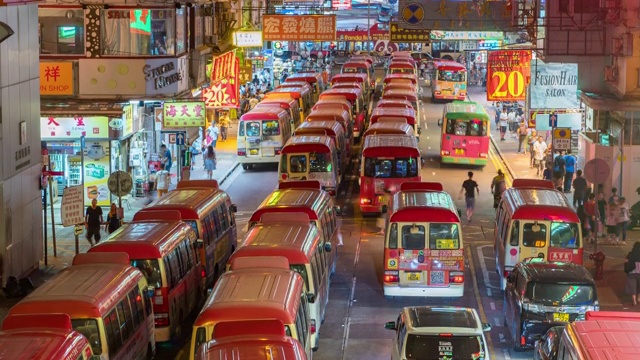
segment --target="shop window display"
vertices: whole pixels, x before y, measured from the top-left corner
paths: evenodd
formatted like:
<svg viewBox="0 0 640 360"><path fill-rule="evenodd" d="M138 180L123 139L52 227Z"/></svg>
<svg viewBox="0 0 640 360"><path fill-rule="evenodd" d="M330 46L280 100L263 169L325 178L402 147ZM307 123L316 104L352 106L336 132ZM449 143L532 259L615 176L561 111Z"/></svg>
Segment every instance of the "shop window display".
<svg viewBox="0 0 640 360"><path fill-rule="evenodd" d="M101 51L102 55L129 56L161 56L174 55L176 50L175 38L176 30L175 9L158 10L140 9L110 9L101 11L101 28L102 42ZM177 34L182 36L182 48L185 44L184 12L182 18L182 30Z"/></svg>
<svg viewBox="0 0 640 360"><path fill-rule="evenodd" d="M45 55L83 55L85 52L85 39L84 16L82 9L57 8L38 8L40 54Z"/></svg>

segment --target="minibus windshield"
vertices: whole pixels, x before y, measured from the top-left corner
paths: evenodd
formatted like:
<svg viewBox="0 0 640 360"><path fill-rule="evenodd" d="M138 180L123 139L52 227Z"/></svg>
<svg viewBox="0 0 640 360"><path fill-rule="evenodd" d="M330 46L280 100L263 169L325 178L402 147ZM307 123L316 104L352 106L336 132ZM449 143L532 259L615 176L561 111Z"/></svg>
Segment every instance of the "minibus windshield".
<svg viewBox="0 0 640 360"><path fill-rule="evenodd" d="M487 122L477 119L468 120L462 119L447 119L446 133L451 135L470 136L487 136Z"/></svg>
<svg viewBox="0 0 640 360"><path fill-rule="evenodd" d="M310 172L332 172L331 154L329 153L310 153L309 158Z"/></svg>
<svg viewBox="0 0 640 360"><path fill-rule="evenodd" d="M132 266L138 268L142 272L146 279L149 286L152 286L157 289L162 288L162 278L158 260L156 259L141 259L137 260L132 260L131 263Z"/></svg>
<svg viewBox="0 0 640 360"><path fill-rule="evenodd" d="M394 159L372 158L365 158L364 176L368 177L383 178L401 178L414 177L418 176L417 158L400 158Z"/></svg>

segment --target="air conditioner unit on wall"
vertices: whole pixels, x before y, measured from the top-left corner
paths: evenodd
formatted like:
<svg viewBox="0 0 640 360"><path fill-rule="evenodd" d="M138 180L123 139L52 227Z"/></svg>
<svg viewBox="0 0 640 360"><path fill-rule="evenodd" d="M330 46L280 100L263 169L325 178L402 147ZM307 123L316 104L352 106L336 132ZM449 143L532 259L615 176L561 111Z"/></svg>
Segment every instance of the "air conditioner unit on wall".
<svg viewBox="0 0 640 360"><path fill-rule="evenodd" d="M618 81L618 67L616 66L606 66L605 68L604 75L605 81L614 83Z"/></svg>

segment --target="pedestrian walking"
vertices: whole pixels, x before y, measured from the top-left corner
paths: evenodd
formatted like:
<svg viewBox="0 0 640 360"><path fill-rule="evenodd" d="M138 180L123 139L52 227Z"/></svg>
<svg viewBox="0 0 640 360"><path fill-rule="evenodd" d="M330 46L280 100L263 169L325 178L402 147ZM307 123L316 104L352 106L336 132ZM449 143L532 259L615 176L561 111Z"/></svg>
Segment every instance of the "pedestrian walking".
<svg viewBox="0 0 640 360"><path fill-rule="evenodd" d="M617 188L613 187L611 190L612 194L609 198L608 201L609 204L613 203L617 203L619 198L617 191Z"/></svg>
<svg viewBox="0 0 640 360"><path fill-rule="evenodd" d="M640 299L640 242L635 242L632 249L626 257L624 267L624 272L626 273L627 281L626 279L625 289L626 293L631 296L632 300L632 305L637 306Z"/></svg>
<svg viewBox="0 0 640 360"><path fill-rule="evenodd" d="M507 131L508 125L508 115L505 107L500 115L499 119L500 139L500 141L505 141L505 136Z"/></svg>
<svg viewBox="0 0 640 360"><path fill-rule="evenodd" d="M538 136L537 141L533 144L534 161L534 165L537 170L537 176L541 175L545 168L545 159L547 147L547 144L543 141L542 136Z"/></svg>
<svg viewBox="0 0 640 360"><path fill-rule="evenodd" d="M172 166L172 156L171 152L167 147L165 144L162 144L160 148L161 156L161 163L164 164L164 167L167 172L170 172L170 170Z"/></svg>
<svg viewBox="0 0 640 360"><path fill-rule="evenodd" d="M617 203L611 203L607 205L606 218L607 240L610 244L618 244L619 240L618 235L619 211Z"/></svg>
<svg viewBox="0 0 640 360"><path fill-rule="evenodd" d="M521 122L517 130L518 138L519 142L518 149L518 153L522 152L523 150L523 145L527 139L528 134L528 130L527 125L523 122ZM527 149L525 144L524 150L524 154L527 154Z"/></svg>
<svg viewBox="0 0 640 360"><path fill-rule="evenodd" d="M552 164L548 163L550 164L546 164L546 167L542 174L542 179L544 180L553 181L553 172L552 168L553 168Z"/></svg>
<svg viewBox="0 0 640 360"><path fill-rule="evenodd" d="M479 197L479 187L476 181L473 180L473 172L469 171L468 174L468 179L463 182L462 187L460 191L460 198L464 192L465 195L466 211L467 222L471 222L475 206L475 198L476 192Z"/></svg>
<svg viewBox="0 0 640 360"><path fill-rule="evenodd" d="M599 218L597 205L594 193L590 193L588 198L584 205L584 209L587 216L586 219L590 229L590 231L587 237L587 241L590 243L594 243L597 239L598 225Z"/></svg>
<svg viewBox="0 0 640 360"><path fill-rule="evenodd" d="M621 242L622 245L626 245L627 231L627 227L630 220L630 212L628 203L626 201L625 197L620 197L617 204L619 213L618 217L617 234L618 238Z"/></svg>
<svg viewBox="0 0 640 360"><path fill-rule="evenodd" d="M121 227L121 220L119 217L116 204L112 202L110 209L110 210L107 216L107 222L105 226L105 231L109 234L113 233L115 231Z"/></svg>
<svg viewBox="0 0 640 360"><path fill-rule="evenodd" d="M102 208L97 206L97 199L93 199L90 206L86 210L85 217L86 239L92 246L96 244L100 241L101 237L100 231L101 226L104 222L103 217L103 213ZM95 242L92 240L95 239Z"/></svg>
<svg viewBox="0 0 640 360"><path fill-rule="evenodd" d="M503 172L500 168L497 175L492 179L491 188L491 192L494 197L494 202L493 206L496 210L501 199L502 194L506 189L506 180Z"/></svg>
<svg viewBox="0 0 640 360"><path fill-rule="evenodd" d="M217 142L220 132L218 127L215 121L211 123L211 124L207 130L208 143L207 146L210 145L214 147L215 148L217 144Z"/></svg>
<svg viewBox="0 0 640 360"><path fill-rule="evenodd" d="M216 168L217 164L216 152L212 146L208 146L205 157L204 166L204 167L207 172L208 179L210 180L214 177L212 177L213 172Z"/></svg>
<svg viewBox="0 0 640 360"><path fill-rule="evenodd" d="M527 136L527 144L530 156L530 168L534 168L534 156L533 145L535 144L537 137L537 131L534 129L530 129Z"/></svg>
<svg viewBox="0 0 640 360"><path fill-rule="evenodd" d="M597 200L596 202L598 210L599 220L599 227L598 231L604 238L604 231L606 220L606 214L607 202L604 194L601 189L600 191L597 195Z"/></svg>
<svg viewBox="0 0 640 360"><path fill-rule="evenodd" d="M553 174L554 186L561 191L563 187L563 180L566 173L564 154L561 150L558 155L553 159Z"/></svg>
<svg viewBox="0 0 640 360"><path fill-rule="evenodd" d="M576 177L573 181L574 194L573 195L573 206L576 207L583 204L585 200L586 193L587 187L587 183L586 179L582 176L583 174L582 170L577 170Z"/></svg>
<svg viewBox="0 0 640 360"><path fill-rule="evenodd" d="M219 119L220 127L220 133L221 141L226 141L227 139L227 131L230 124L230 120L228 111L222 111Z"/></svg>
<svg viewBox="0 0 640 360"><path fill-rule="evenodd" d="M170 181L170 177L169 172L165 170L164 164L160 164L160 170L156 174L155 188L158 193L158 198L167 193Z"/></svg>
<svg viewBox="0 0 640 360"><path fill-rule="evenodd" d="M577 162L576 158L571 153L570 148L564 156L565 166L564 186L563 187L565 193L569 193L571 191L571 187L575 171L575 167Z"/></svg>

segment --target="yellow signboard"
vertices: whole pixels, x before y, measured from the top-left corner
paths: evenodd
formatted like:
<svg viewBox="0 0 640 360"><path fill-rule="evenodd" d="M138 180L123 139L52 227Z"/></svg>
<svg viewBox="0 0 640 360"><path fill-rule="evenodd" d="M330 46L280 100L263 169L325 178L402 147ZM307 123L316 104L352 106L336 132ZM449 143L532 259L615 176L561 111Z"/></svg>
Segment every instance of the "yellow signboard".
<svg viewBox="0 0 640 360"><path fill-rule="evenodd" d="M164 105L163 126L166 128L185 127L200 127L205 126L205 111L206 111L204 102L165 102Z"/></svg>
<svg viewBox="0 0 640 360"><path fill-rule="evenodd" d="M71 62L40 62L40 95L74 95L73 66Z"/></svg>

